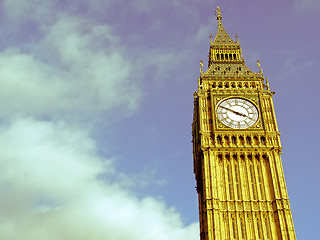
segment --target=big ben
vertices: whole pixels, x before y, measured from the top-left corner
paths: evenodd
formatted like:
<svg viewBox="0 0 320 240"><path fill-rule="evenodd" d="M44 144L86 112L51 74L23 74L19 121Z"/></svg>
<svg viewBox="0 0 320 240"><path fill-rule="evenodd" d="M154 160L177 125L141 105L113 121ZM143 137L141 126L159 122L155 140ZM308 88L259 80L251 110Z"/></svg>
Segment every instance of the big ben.
<svg viewBox="0 0 320 240"><path fill-rule="evenodd" d="M215 37L211 35L208 65L208 69L204 71L202 60L200 64L200 75L198 81L198 89L194 95L194 117L192 126L193 142L194 168L199 204L200 240L207 240L255 240L259 239L270 240L291 240L296 239L292 217L281 159L281 152L280 133L278 129L272 99L274 93L270 90L267 78L265 78L259 61L257 63L259 71L255 72L246 66L237 35L235 41L227 34L222 23L222 16L219 6L216 12L218 27Z"/></svg>

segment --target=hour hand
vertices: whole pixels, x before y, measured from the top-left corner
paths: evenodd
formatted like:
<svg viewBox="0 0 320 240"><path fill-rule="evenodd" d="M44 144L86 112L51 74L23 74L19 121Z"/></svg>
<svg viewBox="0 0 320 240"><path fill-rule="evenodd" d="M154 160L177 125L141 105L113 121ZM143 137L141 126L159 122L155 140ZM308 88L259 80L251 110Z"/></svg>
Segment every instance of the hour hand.
<svg viewBox="0 0 320 240"><path fill-rule="evenodd" d="M236 114L237 115L245 117L247 117L247 115L243 114L228 108L226 108L222 106L219 106L222 108L232 112Z"/></svg>

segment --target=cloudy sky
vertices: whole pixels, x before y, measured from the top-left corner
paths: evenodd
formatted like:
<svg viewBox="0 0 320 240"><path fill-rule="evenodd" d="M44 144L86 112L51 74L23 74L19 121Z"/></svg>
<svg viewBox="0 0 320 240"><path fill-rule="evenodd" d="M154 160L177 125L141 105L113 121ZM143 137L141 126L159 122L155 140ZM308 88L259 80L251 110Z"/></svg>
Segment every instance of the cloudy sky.
<svg viewBox="0 0 320 240"><path fill-rule="evenodd" d="M198 240L198 208L192 162L191 129L193 93L196 89L200 58L207 62L210 33L216 34L217 22L213 14L218 4L223 12L223 23L230 36L238 35L247 65L257 72L256 60L259 59L272 88L276 93L274 100L283 146L283 163L296 231L298 239L317 239L320 222L318 203L320 195L319 152L319 106L320 2L316 0L245 1L181 0L1 0L0 6L0 235L2 240L68 240L72 239L111 240Z"/></svg>

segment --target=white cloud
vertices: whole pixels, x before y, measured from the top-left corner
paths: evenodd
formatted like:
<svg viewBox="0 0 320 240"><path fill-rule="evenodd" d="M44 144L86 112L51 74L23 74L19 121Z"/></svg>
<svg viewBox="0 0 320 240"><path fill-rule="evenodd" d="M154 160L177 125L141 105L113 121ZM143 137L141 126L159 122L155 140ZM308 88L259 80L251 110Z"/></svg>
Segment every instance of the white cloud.
<svg viewBox="0 0 320 240"><path fill-rule="evenodd" d="M0 54L0 86L0 117L6 117L19 114L57 118L74 116L82 118L86 116L98 115L112 108L121 107L131 111L137 108L141 94L139 83L132 72L133 63L124 57L124 53L117 45L117 37L112 35L110 28L76 18L64 16L48 29L44 39L38 41L36 47L31 54L22 52L17 49L6 50Z"/></svg>
<svg viewBox="0 0 320 240"><path fill-rule="evenodd" d="M21 240L57 240L83 239L100 240L125 240L129 239L150 240L190 240L198 237L198 227L196 223L185 227L174 208L168 208L164 202L151 197L137 198L128 182L134 180L145 183L143 176L125 175L114 168L113 159L106 159L98 154L97 143L92 137L90 130L79 124L79 120L97 118L110 110L123 109L127 112L131 112L138 108L142 93L138 76L143 74L145 70L141 62L148 60L151 52L134 60L129 58L125 48L119 46L119 37L114 35L110 27L69 12L63 8L73 6L60 6L60 10L55 9L61 1L20 0L7 0L2 3L9 23L22 24L27 19L37 24L37 34L27 39L23 46L17 46L3 50L0 54L0 193L0 239ZM159 59L144 64L156 66L160 70L159 62L164 64L171 56L159 53ZM105 3L110 1L97 0L88 5L93 9L97 9L101 3ZM88 1L69 1L83 4L87 7ZM45 118L49 121L39 121Z"/></svg>
<svg viewBox="0 0 320 240"><path fill-rule="evenodd" d="M5 15L10 18L19 20L23 18L46 18L48 17L48 13L51 13L48 10L52 9L53 5L53 1L39 0L5 0L1 3L4 10Z"/></svg>
<svg viewBox="0 0 320 240"><path fill-rule="evenodd" d="M46 24L56 18L56 14L60 12L76 14L78 12L84 14L88 13L97 15L105 13L108 8L110 3L117 1L115 0L93 0L89 1L79 0L70 0L66 1L56 0L3 0L1 4L4 10L4 14L12 20L30 19L36 20L39 24Z"/></svg>
<svg viewBox="0 0 320 240"><path fill-rule="evenodd" d="M55 124L27 119L20 119L0 129L0 188L0 234L2 239L21 240L19 239L32 240L36 239L49 240L91 239L95 240L110 239L125 240L129 239L180 240L196 239L198 232L197 223L184 228L179 216L174 209L167 208L163 202L149 197L139 200L130 191L122 189L121 184L106 181L102 182L96 177L103 172L106 177L116 173L111 160L97 156L95 142L86 131L75 127L71 128L63 123Z"/></svg>

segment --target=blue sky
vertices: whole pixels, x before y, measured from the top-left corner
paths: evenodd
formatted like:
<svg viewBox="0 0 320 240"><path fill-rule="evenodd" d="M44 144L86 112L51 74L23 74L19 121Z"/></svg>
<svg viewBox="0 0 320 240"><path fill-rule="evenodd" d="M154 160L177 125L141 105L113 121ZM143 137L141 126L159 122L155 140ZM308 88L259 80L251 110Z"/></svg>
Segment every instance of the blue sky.
<svg viewBox="0 0 320 240"><path fill-rule="evenodd" d="M319 159L317 148L319 129L319 43L320 2L316 0L245 1L139 0L3 0L0 5L0 147L0 239L20 240L87 239L123 240L128 239L180 240L198 239L198 208L192 162L191 127L193 107L193 93L197 88L200 58L207 62L210 33L215 34L218 23L213 13L218 5L222 9L224 26L231 37L238 34L246 64L253 70L258 71L255 61L259 60L272 90L276 92L274 101L283 147L283 163L296 232L298 239L317 239L319 222L317 205L319 197Z"/></svg>

